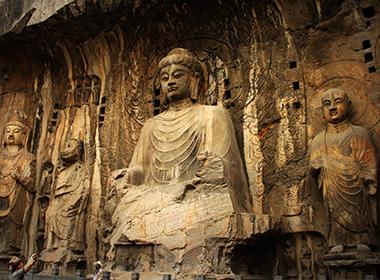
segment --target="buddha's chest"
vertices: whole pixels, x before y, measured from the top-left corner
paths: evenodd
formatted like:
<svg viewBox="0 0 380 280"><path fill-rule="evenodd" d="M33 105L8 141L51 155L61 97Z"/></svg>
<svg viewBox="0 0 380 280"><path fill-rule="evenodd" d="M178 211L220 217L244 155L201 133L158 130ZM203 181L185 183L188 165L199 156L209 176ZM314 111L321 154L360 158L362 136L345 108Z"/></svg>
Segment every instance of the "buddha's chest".
<svg viewBox="0 0 380 280"><path fill-rule="evenodd" d="M326 133L323 145L323 147L326 152L329 156L335 156L339 155L347 157L351 155L352 153L352 146L351 144L352 140L352 136L350 133L332 134Z"/></svg>
<svg viewBox="0 0 380 280"><path fill-rule="evenodd" d="M20 164L21 154L16 156L12 156L12 157L3 154L2 156L1 154L0 167L0 180L11 180L12 177L11 176L12 172L21 168Z"/></svg>
<svg viewBox="0 0 380 280"><path fill-rule="evenodd" d="M189 174L196 163L196 158L200 151L204 132L204 125L201 118L201 115L194 112L187 112L180 114L166 116L157 120L152 130L150 140L153 153L152 154L152 174L157 181L166 182L179 178L185 173Z"/></svg>

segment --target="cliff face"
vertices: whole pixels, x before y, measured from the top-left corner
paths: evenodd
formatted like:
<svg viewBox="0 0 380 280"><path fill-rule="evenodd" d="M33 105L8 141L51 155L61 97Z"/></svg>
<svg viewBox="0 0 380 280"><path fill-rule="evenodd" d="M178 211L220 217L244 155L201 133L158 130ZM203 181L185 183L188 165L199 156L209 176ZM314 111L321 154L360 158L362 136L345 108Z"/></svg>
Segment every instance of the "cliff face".
<svg viewBox="0 0 380 280"><path fill-rule="evenodd" d="M0 20L0 34L2 35L9 32L14 32L18 33L22 32L23 28L30 25L37 24L44 21L53 15L68 4L80 1L74 1L66 0L68 1L56 0L51 1L41 0L42 1L28 0L24 1L20 0L14 1L10 1L2 0L0 3L0 9L2 12L2 16Z"/></svg>
<svg viewBox="0 0 380 280"><path fill-rule="evenodd" d="M58 176L59 156L68 139L80 139L83 143L83 164L89 173L89 196L86 208L85 241L85 255L89 268L96 259L104 259L108 248L108 234L111 229L109 207L109 178L112 171L128 166L144 122L162 110L162 96L154 90L157 63L171 48L184 47L193 51L204 64L208 79L207 105L224 104L232 117L240 150L244 163L255 214L267 217L277 226L259 238L254 235L229 252L231 265L221 267L218 273L229 273L259 275L316 275L322 266L317 258L324 249L322 221L311 210L306 181L309 161L309 142L324 126L320 108L320 94L329 88L339 86L346 90L353 104L353 123L368 128L378 151L380 104L379 96L380 78L378 71L380 60L380 4L376 1L294 1L290 0L270 1L146 1L142 0L126 1L108 0L78 1L12 1L0 0L0 110L4 117L0 121L0 132L4 129L7 117L15 109L24 111L29 118L30 133L27 147L37 158L36 194L28 228L30 244L27 253L44 250L44 216L39 198L43 195L46 187L46 165L54 165L53 178ZM128 267L137 267L139 260L131 259ZM205 248L212 251L216 247L209 244ZM227 260L219 260L215 251L216 264ZM232 271L223 271L223 267L232 267ZM275 234L280 224L281 234Z"/></svg>

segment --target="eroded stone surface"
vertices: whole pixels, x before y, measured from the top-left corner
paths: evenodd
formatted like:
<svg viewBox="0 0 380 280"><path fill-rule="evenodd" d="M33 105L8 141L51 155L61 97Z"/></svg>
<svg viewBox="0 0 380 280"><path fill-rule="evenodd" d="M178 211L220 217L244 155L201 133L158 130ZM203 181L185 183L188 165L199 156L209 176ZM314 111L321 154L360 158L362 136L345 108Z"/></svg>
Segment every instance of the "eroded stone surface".
<svg viewBox="0 0 380 280"><path fill-rule="evenodd" d="M0 5L6 13L0 20L1 40L0 45L0 109L4 117L0 121L0 131L4 130L6 119L15 109L24 111L30 120L30 135L25 149L35 155L37 169L34 186L37 190L28 228L30 249L28 253L44 247L43 222L45 207L41 198L50 176L55 179L59 156L67 139L81 139L84 147L83 165L88 169L90 182L85 245L87 265L91 273L93 262L98 259L104 261L109 250L113 210L121 206L122 195L107 184L112 172L129 166L143 126L154 116L165 110L163 95L156 90L155 74L159 61L171 48L182 47L190 49L203 63L207 88L204 104L225 106L232 121L247 180L252 209L250 213L232 216L227 224L237 223L243 226L234 233L241 238L241 244L233 243L233 238L209 240L202 247L212 274L230 267L233 273L256 275L284 275L316 278L322 266L314 257L319 249L325 246L323 235L328 236L320 194L311 188L307 178L311 140L325 128L320 107L321 94L331 88L343 88L351 100L353 110L352 123L368 130L378 157L379 145L379 79L377 71L379 64L379 4L375 1L231 1L181 1L111 1L27 1L1 1ZM174 263L177 257L166 248L149 244L128 244L128 238L117 241L122 245L134 246L121 251L117 269L133 269L122 265L127 255L131 257L130 263L146 270L152 255L164 259L163 263ZM292 256L290 263L283 263L277 271L270 260L279 260L286 253ZM201 252L195 250L186 254L186 262L192 263ZM55 170L50 174L42 165L49 161ZM227 188L216 183L217 196ZM129 188L136 194L143 190ZM257 269L247 269L252 262ZM290 243L286 234L293 236Z"/></svg>

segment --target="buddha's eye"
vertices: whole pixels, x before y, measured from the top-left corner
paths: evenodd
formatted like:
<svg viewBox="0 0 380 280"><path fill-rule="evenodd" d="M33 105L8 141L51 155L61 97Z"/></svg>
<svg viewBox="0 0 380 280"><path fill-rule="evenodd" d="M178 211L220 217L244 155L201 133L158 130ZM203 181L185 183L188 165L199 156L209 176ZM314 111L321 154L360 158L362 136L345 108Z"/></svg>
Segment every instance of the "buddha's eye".
<svg viewBox="0 0 380 280"><path fill-rule="evenodd" d="M177 72L173 74L174 77L178 79L179 78L180 78L185 74L182 72Z"/></svg>
<svg viewBox="0 0 380 280"><path fill-rule="evenodd" d="M169 78L167 74L163 74L161 77L161 81L167 81L168 79Z"/></svg>
<svg viewBox="0 0 380 280"><path fill-rule="evenodd" d="M325 106L323 107L328 106L332 103L331 102L327 100L328 101L323 101L322 106Z"/></svg>

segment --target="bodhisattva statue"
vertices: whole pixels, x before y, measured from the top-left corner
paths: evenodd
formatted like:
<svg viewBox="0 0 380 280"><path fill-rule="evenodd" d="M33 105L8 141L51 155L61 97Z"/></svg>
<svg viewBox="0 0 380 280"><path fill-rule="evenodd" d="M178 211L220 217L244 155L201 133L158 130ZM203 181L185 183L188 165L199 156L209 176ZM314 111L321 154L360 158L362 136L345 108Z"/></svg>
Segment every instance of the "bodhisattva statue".
<svg viewBox="0 0 380 280"><path fill-rule="evenodd" d="M68 141L60 155L60 162L54 184L51 193L51 199L46 212L45 231L46 239L45 249L42 253L42 261L47 262L65 262L65 257L72 257L75 255L83 255L85 247L84 233L86 216L85 218L89 189L89 179L87 170L85 166L81 161L82 153L82 141L74 139Z"/></svg>
<svg viewBox="0 0 380 280"><path fill-rule="evenodd" d="M368 246L376 245L375 232L374 233L375 214L371 205L375 195L377 186L376 163L375 150L368 132L365 128L350 123L349 116L350 100L342 89L330 89L322 95L322 110L324 119L328 122L326 129L314 138L311 144L310 170L312 175L317 178L319 187L322 191L324 202L329 218L328 242L332 253L341 253L345 248L356 247L358 251L370 251Z"/></svg>
<svg viewBox="0 0 380 280"><path fill-rule="evenodd" d="M177 48L171 51L158 64L158 78L160 82L160 89L168 106L167 110L148 120L143 127L129 167L125 171L124 179L127 184L134 185L159 185L196 183L200 181L213 184L225 182L228 184L233 205L236 211L250 211L251 209L246 179L236 139L233 125L228 111L221 106L210 106L198 104L203 95L200 89L204 78L202 68L197 58L187 49ZM213 170L218 170L218 166L222 166L223 174L218 174Z"/></svg>
<svg viewBox="0 0 380 280"><path fill-rule="evenodd" d="M27 239L26 229L32 202L32 195L35 191L34 183L35 181L35 156L26 151L25 143L27 139L28 131L28 127L25 114L17 111L9 118L4 131L3 145L0 157L0 250L1 254L16 255L22 253L22 248L26 246L25 242Z"/></svg>

